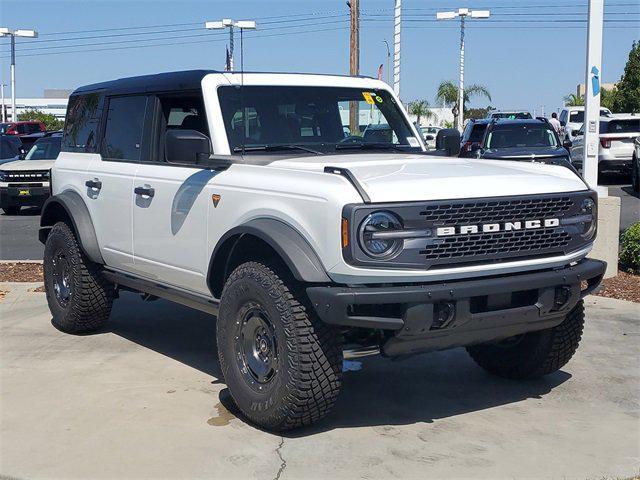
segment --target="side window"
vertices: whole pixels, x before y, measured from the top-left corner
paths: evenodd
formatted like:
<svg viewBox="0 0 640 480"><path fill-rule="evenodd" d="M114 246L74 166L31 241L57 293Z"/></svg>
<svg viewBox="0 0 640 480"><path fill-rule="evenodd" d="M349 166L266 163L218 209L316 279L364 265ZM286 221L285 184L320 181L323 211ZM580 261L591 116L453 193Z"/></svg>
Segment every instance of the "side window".
<svg viewBox="0 0 640 480"><path fill-rule="evenodd" d="M144 158L142 144L147 97L140 95L135 96L113 97L108 100L108 108L101 151L102 156L106 159L124 161L139 161Z"/></svg>
<svg viewBox="0 0 640 480"><path fill-rule="evenodd" d="M97 151L98 135L98 128L102 114L104 96L100 91L87 94L72 95L69 100L65 122L62 143L62 151L71 152L81 152L94 153Z"/></svg>
<svg viewBox="0 0 640 480"><path fill-rule="evenodd" d="M30 133L27 128L27 124L18 124L17 126L17 130L18 134L26 134Z"/></svg>
<svg viewBox="0 0 640 480"><path fill-rule="evenodd" d="M567 116L567 111L565 110L563 110L560 115L559 121L560 121L562 125L564 125L566 124Z"/></svg>

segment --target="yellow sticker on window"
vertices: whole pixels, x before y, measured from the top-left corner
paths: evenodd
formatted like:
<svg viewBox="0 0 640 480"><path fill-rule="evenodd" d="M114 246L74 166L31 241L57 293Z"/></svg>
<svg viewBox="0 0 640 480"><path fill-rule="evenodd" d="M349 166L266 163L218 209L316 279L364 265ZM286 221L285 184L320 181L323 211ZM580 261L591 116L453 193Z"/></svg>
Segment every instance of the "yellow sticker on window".
<svg viewBox="0 0 640 480"><path fill-rule="evenodd" d="M375 103L373 96L370 92L362 92L363 97L368 104L372 105L376 104Z"/></svg>

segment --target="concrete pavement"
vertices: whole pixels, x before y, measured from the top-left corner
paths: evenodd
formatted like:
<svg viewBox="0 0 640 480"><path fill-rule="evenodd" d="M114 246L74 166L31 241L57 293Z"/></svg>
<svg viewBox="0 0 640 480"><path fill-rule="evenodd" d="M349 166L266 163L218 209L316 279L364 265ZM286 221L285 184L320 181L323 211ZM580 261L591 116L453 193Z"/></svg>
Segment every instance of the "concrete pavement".
<svg viewBox="0 0 640 480"><path fill-rule="evenodd" d="M491 377L475 365L461 349L418 356L394 363L376 356L356 359L345 374L342 393L333 413L316 427L281 437L257 430L236 417L218 369L215 352L215 322L211 317L164 301L146 303L126 292L116 303L109 327L97 334L71 337L53 328L43 293L30 293L27 286L0 284L0 289L12 291L0 303L0 474L23 478L246 478L267 479L334 478L338 479L435 478L582 478L621 477L639 473L640 464L640 305L604 298L588 297L587 327L578 353L563 370L541 380L519 383Z"/></svg>

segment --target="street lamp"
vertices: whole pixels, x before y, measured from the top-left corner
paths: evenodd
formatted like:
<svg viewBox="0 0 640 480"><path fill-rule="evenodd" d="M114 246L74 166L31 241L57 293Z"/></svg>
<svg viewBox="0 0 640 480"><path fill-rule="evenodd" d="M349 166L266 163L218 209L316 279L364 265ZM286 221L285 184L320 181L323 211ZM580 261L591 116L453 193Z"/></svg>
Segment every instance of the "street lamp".
<svg viewBox="0 0 640 480"><path fill-rule="evenodd" d="M234 71L234 27L240 29L242 35L242 31L246 29L256 29L256 21L235 21L231 19L224 19L221 21L209 21L205 22L205 28L210 30L215 29L220 29L229 28L230 37L229 48L229 71Z"/></svg>
<svg viewBox="0 0 640 480"><path fill-rule="evenodd" d="M38 38L38 33L34 30L23 30L25 29L11 30L8 28L0 28L0 37L4 37L9 36L11 39L11 84L12 106L12 121L17 121L17 116L15 98L15 37Z"/></svg>
<svg viewBox="0 0 640 480"><path fill-rule="evenodd" d="M476 10L472 11L467 8L461 8L456 11L438 12L436 16L437 20L450 20L460 17L460 23L461 36L460 43L460 73L458 99L457 110L458 108L457 124L457 128L462 131L464 120L464 114L463 110L464 104L464 39L465 20L467 16L476 19L485 19L490 17L490 11L486 10Z"/></svg>

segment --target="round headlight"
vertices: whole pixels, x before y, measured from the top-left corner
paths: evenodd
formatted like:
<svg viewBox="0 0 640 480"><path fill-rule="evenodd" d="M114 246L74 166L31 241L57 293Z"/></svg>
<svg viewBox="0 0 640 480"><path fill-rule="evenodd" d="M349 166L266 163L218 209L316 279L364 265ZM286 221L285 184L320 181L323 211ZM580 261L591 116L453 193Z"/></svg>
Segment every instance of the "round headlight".
<svg viewBox="0 0 640 480"><path fill-rule="evenodd" d="M367 255L376 259L387 259L397 254L401 249L403 244L403 240L398 238L388 238L383 234L401 230L403 227L401 220L391 212L381 211L370 213L363 221L358 228L360 246Z"/></svg>
<svg viewBox="0 0 640 480"><path fill-rule="evenodd" d="M582 201L581 207L581 213L584 215L588 215L591 217L591 221L586 221L581 223L582 227L581 235L584 239L589 240L594 238L596 232L597 226L597 205L591 198L587 198Z"/></svg>

